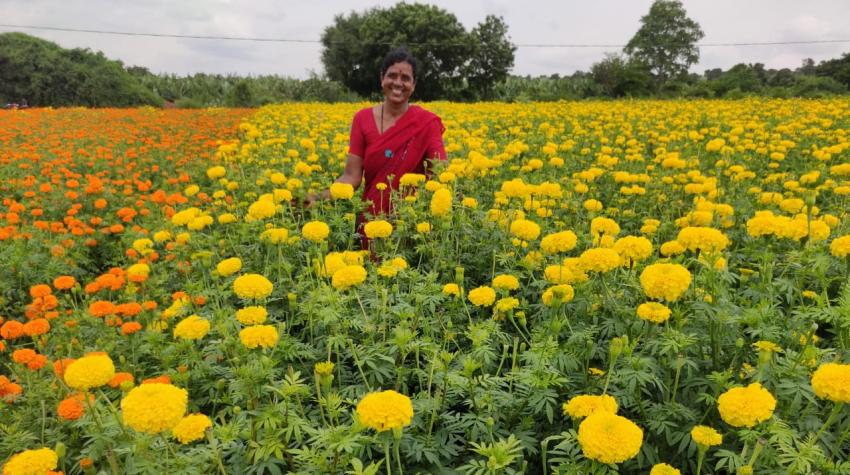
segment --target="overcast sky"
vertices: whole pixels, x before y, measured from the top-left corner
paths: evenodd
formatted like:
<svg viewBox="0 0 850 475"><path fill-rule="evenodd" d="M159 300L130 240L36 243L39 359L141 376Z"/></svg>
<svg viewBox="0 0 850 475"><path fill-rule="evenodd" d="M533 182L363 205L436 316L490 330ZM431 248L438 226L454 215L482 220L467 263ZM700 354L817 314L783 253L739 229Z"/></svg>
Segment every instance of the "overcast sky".
<svg viewBox="0 0 850 475"><path fill-rule="evenodd" d="M332 23L334 15L397 3L390 1L364 0L315 0L311 1L243 0L0 0L0 23L9 24L168 34L207 35L318 40L324 28ZM276 74L305 79L312 72L322 74L319 43L269 43L171 38L132 37L0 27L0 32L21 31L56 42L64 47L88 47L127 64L147 67L152 71L184 75L198 72L247 75ZM553 0L549 1L467 0L419 2L438 5L456 15L468 31L489 14L501 15L508 25L511 40L516 44L625 44L639 27L640 17L646 14L653 0ZM850 40L850 0L684 0L687 14L700 24L705 33L704 43L725 43L824 40ZM827 44L768 46L702 47L700 61L691 71L697 72L716 67L726 69L740 62L762 62L769 68L798 67L806 56L818 61L837 57L850 50L850 42ZM620 48L554 48L518 47L513 74L526 75L568 74L587 69L608 51L615 52Z"/></svg>

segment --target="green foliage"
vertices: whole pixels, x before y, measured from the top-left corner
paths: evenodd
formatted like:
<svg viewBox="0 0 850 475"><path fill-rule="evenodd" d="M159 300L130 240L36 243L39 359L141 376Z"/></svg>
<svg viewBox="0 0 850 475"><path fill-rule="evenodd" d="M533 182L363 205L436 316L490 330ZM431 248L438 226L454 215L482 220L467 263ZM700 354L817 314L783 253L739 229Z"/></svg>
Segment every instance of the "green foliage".
<svg viewBox="0 0 850 475"><path fill-rule="evenodd" d="M619 55L609 54L601 61L591 66L591 73L594 81L602 87L606 96L612 97L635 96L647 96L651 91L652 76L647 66L637 60L625 58Z"/></svg>
<svg viewBox="0 0 850 475"><path fill-rule="evenodd" d="M680 1L676 0L656 0L650 8L649 13L641 18L642 25L623 50L630 56L648 65L660 82L685 74L690 66L699 61L699 50L695 44L705 35L699 25L688 17Z"/></svg>
<svg viewBox="0 0 850 475"><path fill-rule="evenodd" d="M0 33L0 103L15 102L25 99L32 106L65 106L78 105L99 107L108 106L126 107L137 105L157 105L162 102L155 94L141 86L137 80L123 68L121 62L107 59L101 52L94 53L87 49L64 49L53 43L20 33Z"/></svg>
<svg viewBox="0 0 850 475"><path fill-rule="evenodd" d="M358 94L367 97L380 93L380 69L383 58L389 50L396 46L407 45L414 56L421 61L414 95L418 100L487 98L492 95L492 82L505 78L513 62L514 47L507 39L507 27L501 18L489 16L469 33L454 15L435 6L402 3L386 9L374 8L363 13L336 16L333 24L324 30L321 40L323 45L322 62L329 78L340 82Z"/></svg>

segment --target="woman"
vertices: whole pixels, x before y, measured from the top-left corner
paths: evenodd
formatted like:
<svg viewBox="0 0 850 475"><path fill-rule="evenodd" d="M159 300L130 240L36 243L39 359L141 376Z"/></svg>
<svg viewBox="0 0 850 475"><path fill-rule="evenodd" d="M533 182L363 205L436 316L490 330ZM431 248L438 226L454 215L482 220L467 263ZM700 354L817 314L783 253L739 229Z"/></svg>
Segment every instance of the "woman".
<svg viewBox="0 0 850 475"><path fill-rule="evenodd" d="M399 179L406 173L427 174L427 161L433 159L446 160L446 154L442 138L444 128L438 116L418 106L408 103L416 85L417 61L405 48L399 48L389 53L385 58L381 67L380 78L384 99L381 104L361 110L355 114L352 125L348 155L344 172L335 182L351 184L355 189L364 181L363 200L371 202L367 212L373 216L391 213L392 207L390 200L391 191L399 189ZM358 230L362 236L363 216L358 216ZM329 199L329 190L324 190L322 196ZM369 245L364 235L363 240L364 249Z"/></svg>

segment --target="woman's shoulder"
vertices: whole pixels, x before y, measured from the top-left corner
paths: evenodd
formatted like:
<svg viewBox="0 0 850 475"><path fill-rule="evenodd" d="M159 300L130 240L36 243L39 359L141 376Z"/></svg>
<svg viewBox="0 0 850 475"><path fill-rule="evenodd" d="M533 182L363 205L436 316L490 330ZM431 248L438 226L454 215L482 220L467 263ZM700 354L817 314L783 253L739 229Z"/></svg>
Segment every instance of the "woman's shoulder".
<svg viewBox="0 0 850 475"><path fill-rule="evenodd" d="M369 106L359 110L355 113L354 118L357 119L364 117L370 117L374 114L374 110L375 106Z"/></svg>

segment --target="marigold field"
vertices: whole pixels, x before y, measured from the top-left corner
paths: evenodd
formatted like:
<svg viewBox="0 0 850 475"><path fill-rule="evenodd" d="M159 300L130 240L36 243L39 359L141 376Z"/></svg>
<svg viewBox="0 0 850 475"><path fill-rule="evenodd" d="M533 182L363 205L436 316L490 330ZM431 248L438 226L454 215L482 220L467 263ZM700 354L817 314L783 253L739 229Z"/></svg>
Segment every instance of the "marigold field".
<svg viewBox="0 0 850 475"><path fill-rule="evenodd" d="M358 191L342 184L331 187L332 199L304 207L306 196L329 187L344 168L352 115L366 104L288 104L252 110L0 110L0 461L3 474L86 473L606 474L850 474L850 219L850 100L743 100L424 105L443 117L448 162L436 164L429 176L402 176L393 215L367 218L372 251L361 252L354 219L366 208Z"/></svg>

